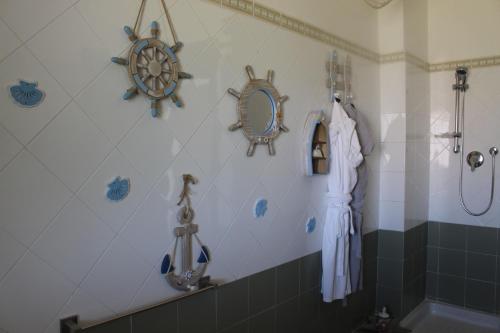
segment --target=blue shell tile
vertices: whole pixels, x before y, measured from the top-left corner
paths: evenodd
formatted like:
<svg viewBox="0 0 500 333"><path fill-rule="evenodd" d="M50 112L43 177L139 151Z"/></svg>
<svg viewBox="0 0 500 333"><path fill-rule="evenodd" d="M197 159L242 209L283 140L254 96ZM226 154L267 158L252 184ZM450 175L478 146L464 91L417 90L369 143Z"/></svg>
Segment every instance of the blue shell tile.
<svg viewBox="0 0 500 333"><path fill-rule="evenodd" d="M307 220L306 225L306 231L309 235L310 234L315 230L316 224L316 219L315 217L311 217Z"/></svg>
<svg viewBox="0 0 500 333"><path fill-rule="evenodd" d="M45 96L44 92L38 89L37 86L38 84L35 82L29 82L22 80L20 80L18 85L14 85L9 87L10 94L16 104L27 108L34 107L40 104Z"/></svg>
<svg viewBox="0 0 500 333"><path fill-rule="evenodd" d="M130 180L128 179L121 179L120 177L116 177L114 181L109 184L108 183L108 187L107 198L112 201L120 201L124 199L129 193L130 189Z"/></svg>
<svg viewBox="0 0 500 333"><path fill-rule="evenodd" d="M268 203L266 199L258 199L255 204L254 209L254 216L255 218L259 218L264 216L267 210L267 205Z"/></svg>

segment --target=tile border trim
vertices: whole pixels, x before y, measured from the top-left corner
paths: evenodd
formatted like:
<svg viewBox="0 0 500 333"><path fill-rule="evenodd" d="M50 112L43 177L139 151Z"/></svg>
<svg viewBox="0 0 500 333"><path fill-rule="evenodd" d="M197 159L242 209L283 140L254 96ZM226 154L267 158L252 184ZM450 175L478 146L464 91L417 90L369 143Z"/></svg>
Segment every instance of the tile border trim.
<svg viewBox="0 0 500 333"><path fill-rule="evenodd" d="M277 26L321 42L344 50L348 52L374 62L378 63L380 58L379 54L366 48L349 41L338 36L325 31L313 25L294 18L276 10L250 0L209 0L207 1L254 17L260 19Z"/></svg>
<svg viewBox="0 0 500 333"><path fill-rule="evenodd" d="M496 56L486 57L452 61L433 64L429 64L429 72L447 71L454 70L459 66L466 66L470 68L475 68L496 66L500 66L500 55Z"/></svg>
<svg viewBox="0 0 500 333"><path fill-rule="evenodd" d="M386 54L380 54L376 52L321 29L313 25L287 15L283 13L252 0L206 0L208 2L240 12L265 21L277 26L343 50L373 62L383 64L405 61L410 63L427 72L452 71L458 66L467 66L472 68L496 66L500 66L500 55L495 56L451 61L432 64L407 51L398 52Z"/></svg>

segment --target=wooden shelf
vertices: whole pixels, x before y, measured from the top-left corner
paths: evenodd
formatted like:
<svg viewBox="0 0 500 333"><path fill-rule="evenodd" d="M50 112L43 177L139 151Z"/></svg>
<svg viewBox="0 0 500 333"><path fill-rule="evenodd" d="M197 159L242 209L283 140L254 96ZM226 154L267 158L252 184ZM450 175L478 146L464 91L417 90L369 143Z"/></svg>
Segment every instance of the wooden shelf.
<svg viewBox="0 0 500 333"><path fill-rule="evenodd" d="M313 174L328 174L329 168L329 163L328 158L329 154L328 133L328 129L324 123L318 123L315 129L312 142L312 147L311 152L314 151L317 146L320 148L324 157L317 157L311 156L313 164Z"/></svg>

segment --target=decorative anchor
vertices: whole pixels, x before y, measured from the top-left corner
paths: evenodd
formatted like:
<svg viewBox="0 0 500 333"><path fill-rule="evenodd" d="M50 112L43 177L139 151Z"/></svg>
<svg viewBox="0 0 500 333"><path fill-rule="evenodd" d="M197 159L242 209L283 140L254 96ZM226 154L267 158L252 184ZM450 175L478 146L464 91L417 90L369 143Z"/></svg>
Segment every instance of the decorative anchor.
<svg viewBox="0 0 500 333"><path fill-rule="evenodd" d="M137 36L137 29L145 7L145 0L142 0L138 15L133 29L128 26L123 27L129 38L133 43L129 51L128 59L118 57L114 57L110 60L118 65L128 66L128 74L133 86L124 93L123 99L127 100L133 98L140 92L148 97L151 101L151 113L153 117L158 117L160 113L160 100L170 97L177 107L182 107L182 102L174 92L178 87L179 80L193 78L190 74L180 71L178 60L176 54L181 48L183 44L177 40L176 33L164 0L161 1L173 38L174 46L170 47L164 42L158 39L159 33L159 24L154 20L151 25L151 38L141 38Z"/></svg>
<svg viewBox="0 0 500 333"><path fill-rule="evenodd" d="M189 174L183 174L184 186L180 196L180 201L176 204L179 206L185 201L185 205L179 211L177 217L179 222L182 226L174 228L174 233L176 237L174 249L172 257L168 254L164 257L161 268L161 272L165 277L171 286L176 289L186 291L197 289L199 282L206 270L210 259L208 248L202 244L197 234L199 225L191 223L195 215L191 206L190 191L189 184L196 184L198 180ZM193 236L201 247L201 251L197 261L198 265L196 269L192 269L192 240ZM182 271L179 275L175 274L175 265L176 253L179 240L181 240L182 262Z"/></svg>

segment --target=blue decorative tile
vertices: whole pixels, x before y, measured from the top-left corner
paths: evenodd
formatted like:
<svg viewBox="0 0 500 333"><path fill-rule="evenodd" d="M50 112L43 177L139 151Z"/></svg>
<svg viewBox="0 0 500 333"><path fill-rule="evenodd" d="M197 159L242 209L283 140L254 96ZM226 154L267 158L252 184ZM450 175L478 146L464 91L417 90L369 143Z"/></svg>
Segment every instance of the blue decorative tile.
<svg viewBox="0 0 500 333"><path fill-rule="evenodd" d="M257 218L263 217L266 213L267 211L267 207L268 201L265 199L258 199L255 204L254 209L254 217Z"/></svg>
<svg viewBox="0 0 500 333"><path fill-rule="evenodd" d="M114 181L109 184L108 183L108 187L107 198L112 201L120 201L124 199L129 193L130 189L130 180L128 179L121 179L120 177L116 177Z"/></svg>
<svg viewBox="0 0 500 333"><path fill-rule="evenodd" d="M311 217L307 220L306 225L306 231L309 235L310 234L315 230L316 224L316 219L315 217Z"/></svg>
<svg viewBox="0 0 500 333"><path fill-rule="evenodd" d="M18 85L14 85L9 87L10 94L13 99L15 103L22 107L29 108L34 107L40 104L43 100L45 93L37 88L38 82L29 82L22 80L20 80Z"/></svg>

